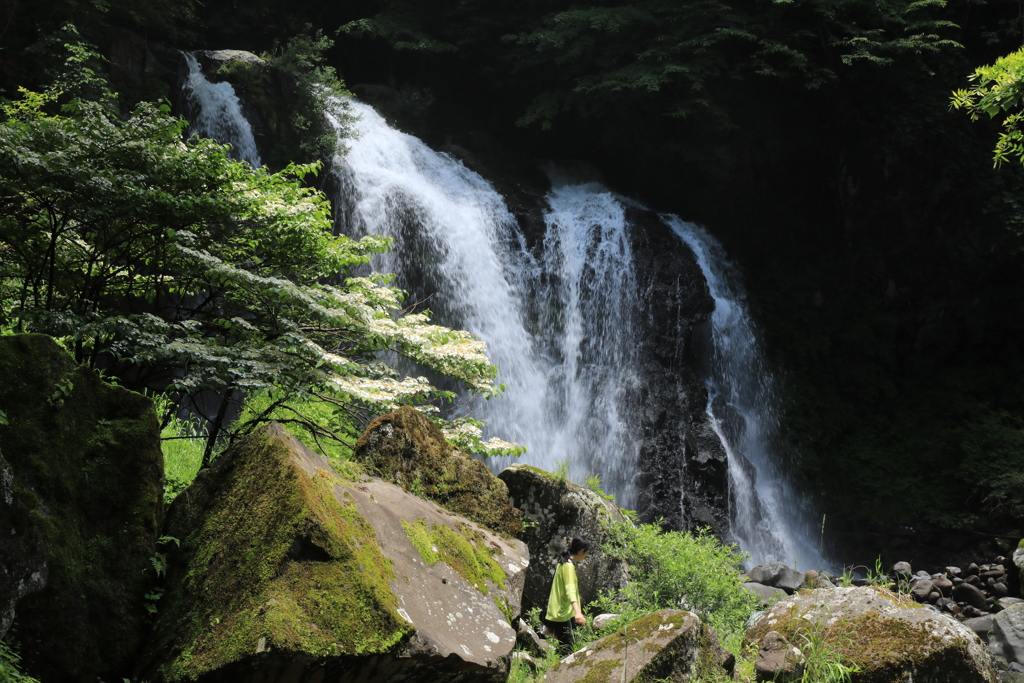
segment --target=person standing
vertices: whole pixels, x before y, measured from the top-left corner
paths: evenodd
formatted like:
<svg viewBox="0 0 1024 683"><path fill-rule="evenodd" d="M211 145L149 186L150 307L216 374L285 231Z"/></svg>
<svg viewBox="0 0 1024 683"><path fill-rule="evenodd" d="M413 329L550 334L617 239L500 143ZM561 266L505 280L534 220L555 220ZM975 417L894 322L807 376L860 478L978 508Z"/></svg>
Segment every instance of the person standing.
<svg viewBox="0 0 1024 683"><path fill-rule="evenodd" d="M579 537L573 537L560 555L552 583L546 612L541 622L555 635L563 649L572 649L575 629L585 624L586 620L581 608L576 571L575 566L586 558L591 545L589 540Z"/></svg>

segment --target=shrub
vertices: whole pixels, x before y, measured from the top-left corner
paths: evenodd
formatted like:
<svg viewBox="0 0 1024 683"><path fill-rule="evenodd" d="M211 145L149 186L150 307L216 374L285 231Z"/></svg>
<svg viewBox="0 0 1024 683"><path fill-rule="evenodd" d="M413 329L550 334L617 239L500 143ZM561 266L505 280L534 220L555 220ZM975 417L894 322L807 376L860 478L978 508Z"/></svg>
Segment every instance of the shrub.
<svg viewBox="0 0 1024 683"><path fill-rule="evenodd" d="M741 634L745 621L756 608L756 599L743 588L740 569L745 558L734 545L724 545L705 529L695 533L664 531L656 524L613 523L608 526L609 535L602 547L604 553L629 561L631 579L620 593L603 593L594 604L600 611L620 613L624 616L596 636L619 627L623 622L657 610L673 608L690 610L714 627L724 641L736 640Z"/></svg>

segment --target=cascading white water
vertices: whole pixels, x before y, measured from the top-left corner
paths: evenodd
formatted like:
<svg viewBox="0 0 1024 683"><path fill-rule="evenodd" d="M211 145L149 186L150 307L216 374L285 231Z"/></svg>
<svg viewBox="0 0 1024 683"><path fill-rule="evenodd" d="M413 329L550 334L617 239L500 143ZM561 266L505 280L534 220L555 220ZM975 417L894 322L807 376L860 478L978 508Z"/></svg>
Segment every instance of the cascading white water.
<svg viewBox="0 0 1024 683"><path fill-rule="evenodd" d="M551 471L565 461L574 480L600 473L605 489L616 494L622 504L632 505L630 482L638 444L628 437L625 394L635 383L630 332L636 295L623 206L606 190L595 186L562 184L550 191L545 235L534 257L500 196L486 181L449 156L433 151L416 138L391 129L371 107L355 103L356 139L348 140L349 152L338 161L341 188L335 201L347 234L379 233L394 237L396 248L373 264L377 270L399 273L400 285L426 301L440 323L467 329L488 343L488 353L508 388L504 396L471 410L488 421L488 431L528 446L525 461ZM505 459L496 459L490 464L501 467Z"/></svg>
<svg viewBox="0 0 1024 683"><path fill-rule="evenodd" d="M232 158L246 161L255 168L260 168L262 164L251 126L242 111L242 107L232 85L226 82L212 83L206 78L197 59L191 53L183 53L189 68L189 74L183 86L183 91L193 111L190 122L189 133L213 139L232 146L230 154Z"/></svg>
<svg viewBox="0 0 1024 683"><path fill-rule="evenodd" d="M501 398L462 408L488 421L488 432L524 444L529 449L523 461L552 471L565 462L574 481L600 473L603 485L624 507L636 507L634 480L640 443L635 433L640 377L635 339L642 331L635 315L641 306L629 239L625 200L596 183L582 183L552 176L543 233L531 247L499 194L486 181L453 158L430 149L418 139L390 128L372 108L360 103L349 104L358 121L344 124L348 154L335 160L335 211L340 230L354 236L373 232L394 237L394 250L375 259L374 270L397 273L399 284L444 324L469 330L487 342L489 354L508 390ZM777 430L771 375L765 369L745 306L742 283L718 244L707 233L670 215L663 218L695 252L716 303L711 326L714 351L710 360L708 414L730 457L733 535L755 560L797 560L806 567L820 560L788 525L797 517L783 515L792 497L773 468L772 442ZM197 110L193 131L230 144L256 167L260 158L233 91L210 85L195 65L185 87ZM492 466L503 467L507 459L495 459Z"/></svg>
<svg viewBox="0 0 1024 683"><path fill-rule="evenodd" d="M711 355L707 380L709 398L706 412L728 453L731 494L731 531L754 563L782 560L805 568L821 568L825 565L818 549L814 548L806 519L807 514L778 467L779 424L775 381L763 358L755 327L746 305L746 293L740 274L717 241L702 228L670 214L662 217L693 251L706 278L715 306L711 321Z"/></svg>

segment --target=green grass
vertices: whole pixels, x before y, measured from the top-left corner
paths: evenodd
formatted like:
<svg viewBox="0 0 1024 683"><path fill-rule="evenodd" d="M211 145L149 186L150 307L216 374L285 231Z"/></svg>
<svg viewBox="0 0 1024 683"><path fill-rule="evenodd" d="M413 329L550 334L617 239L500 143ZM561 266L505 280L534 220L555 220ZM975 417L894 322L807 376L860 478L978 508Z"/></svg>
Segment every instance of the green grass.
<svg viewBox="0 0 1024 683"><path fill-rule="evenodd" d="M172 415L160 432L161 446L164 457L165 479L165 503L169 503L194 480L200 469L206 444L206 435L197 423ZM172 409L172 404L163 396L154 397L154 405L162 422L168 411Z"/></svg>

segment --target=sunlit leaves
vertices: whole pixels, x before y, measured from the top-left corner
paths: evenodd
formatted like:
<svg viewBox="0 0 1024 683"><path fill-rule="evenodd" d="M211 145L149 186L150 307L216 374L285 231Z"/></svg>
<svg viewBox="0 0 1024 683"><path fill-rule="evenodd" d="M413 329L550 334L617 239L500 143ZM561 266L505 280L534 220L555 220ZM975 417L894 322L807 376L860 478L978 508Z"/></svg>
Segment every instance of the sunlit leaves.
<svg viewBox="0 0 1024 683"><path fill-rule="evenodd" d="M1021 129L1022 114L1021 105L1024 94L1024 48L998 59L994 64L980 67L969 77L972 82L971 88L956 90L952 95L951 108L965 110L973 121L984 115L992 118L1005 115L1002 122L1003 131L999 135L993 154L995 167L1011 159L1015 159L1024 163L1024 134Z"/></svg>
<svg viewBox="0 0 1024 683"><path fill-rule="evenodd" d="M24 92L22 99L3 108L7 120L0 127L0 283L14 295L5 300L3 312L21 327L67 339L82 361L106 363L134 381L181 394L274 388L306 395L314 390L378 413L455 397L419 377L400 377L380 360L390 354L403 356L432 371L456 379L474 393L488 397L498 392L484 344L469 334L431 324L428 314L402 311L403 292L388 286L387 276L345 277L351 269L390 247L389 240L374 235L358 240L332 234L330 207L323 195L301 182L319 166L290 166L278 174L254 170L228 156L227 148L206 140L180 141L186 124L153 105L142 105L123 121L95 102L75 101L62 117L45 113L55 96ZM487 450L471 423L450 427L465 443Z"/></svg>

